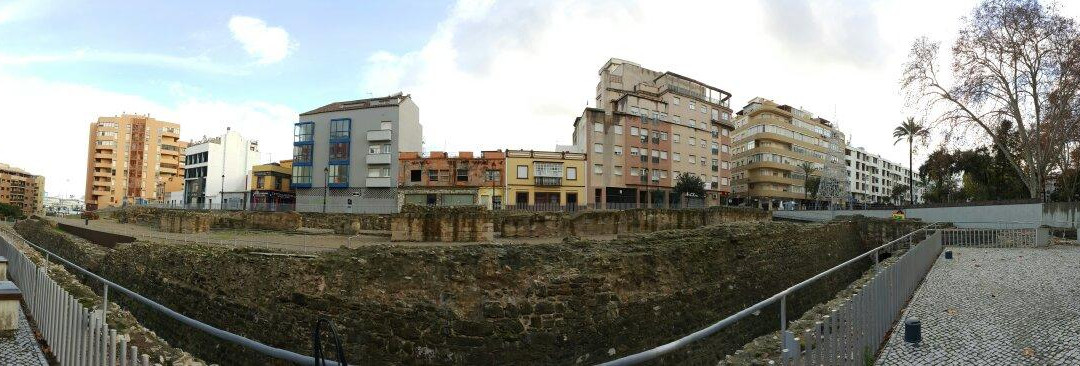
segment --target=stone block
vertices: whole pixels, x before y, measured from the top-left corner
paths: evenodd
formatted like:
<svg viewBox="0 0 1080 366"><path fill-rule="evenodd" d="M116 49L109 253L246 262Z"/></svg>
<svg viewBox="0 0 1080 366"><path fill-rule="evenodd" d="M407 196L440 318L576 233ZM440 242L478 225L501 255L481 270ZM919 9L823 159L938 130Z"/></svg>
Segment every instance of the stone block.
<svg viewBox="0 0 1080 366"><path fill-rule="evenodd" d="M0 332L11 331L17 330L19 325L19 312L21 311L20 302L22 298L22 292L12 281L0 281Z"/></svg>

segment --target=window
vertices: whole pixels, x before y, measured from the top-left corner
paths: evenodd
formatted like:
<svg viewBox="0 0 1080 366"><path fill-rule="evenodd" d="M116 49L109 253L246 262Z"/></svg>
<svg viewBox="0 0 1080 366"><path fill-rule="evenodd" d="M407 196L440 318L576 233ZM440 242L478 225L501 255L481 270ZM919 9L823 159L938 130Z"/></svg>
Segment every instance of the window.
<svg viewBox="0 0 1080 366"><path fill-rule="evenodd" d="M639 113L639 108L635 106L632 106L630 110L632 115L638 115Z"/></svg>
<svg viewBox="0 0 1080 366"><path fill-rule="evenodd" d="M312 177L311 176L311 166L293 166L292 173L292 184L305 184L310 185Z"/></svg>
<svg viewBox="0 0 1080 366"><path fill-rule="evenodd" d="M630 131L630 135L633 136L638 136L639 134L639 130L637 127L631 126Z"/></svg>
<svg viewBox="0 0 1080 366"><path fill-rule="evenodd" d="M673 104L677 106L680 105L680 98L678 97L674 97L673 100Z"/></svg>
<svg viewBox="0 0 1080 366"><path fill-rule="evenodd" d="M501 172L498 170L487 170L485 173L485 180L491 182L497 182L501 180Z"/></svg>
<svg viewBox="0 0 1080 366"><path fill-rule="evenodd" d="M619 145L615 145L613 149L614 153L614 155L619 156L621 156L623 153L623 147Z"/></svg>
<svg viewBox="0 0 1080 366"><path fill-rule="evenodd" d="M721 178L720 181L721 185L725 186L729 185L729 178Z"/></svg>
<svg viewBox="0 0 1080 366"><path fill-rule="evenodd" d="M725 153L727 153L731 150L730 149L729 145L722 145L721 147L721 151Z"/></svg>
<svg viewBox="0 0 1080 366"><path fill-rule="evenodd" d="M630 171L630 175L635 177L640 175L640 172L638 168L631 168Z"/></svg>
<svg viewBox="0 0 1080 366"><path fill-rule="evenodd" d="M718 120L719 118L719 111L715 109L712 109L712 119L714 120Z"/></svg>
<svg viewBox="0 0 1080 366"><path fill-rule="evenodd" d="M567 167L566 170L566 178L569 180L576 180L577 178L577 174L576 167Z"/></svg>
<svg viewBox="0 0 1080 366"><path fill-rule="evenodd" d="M329 159L331 162L340 161L349 161L349 142L337 142L335 143L330 143L329 148Z"/></svg>
<svg viewBox="0 0 1080 366"><path fill-rule="evenodd" d="M635 147L631 147L630 154L632 156L638 156L639 154L639 148Z"/></svg>
<svg viewBox="0 0 1080 366"><path fill-rule="evenodd" d="M603 144L599 143L594 143L594 149L593 149L595 153L603 153L604 149Z"/></svg>
<svg viewBox="0 0 1080 366"><path fill-rule="evenodd" d="M330 121L330 135L329 137L331 141L340 140L348 140L350 136L351 120L349 119L336 119Z"/></svg>
<svg viewBox="0 0 1080 366"><path fill-rule="evenodd" d="M383 130L391 130L392 128L392 122L390 121L382 121L380 125L380 129Z"/></svg>
<svg viewBox="0 0 1080 366"><path fill-rule="evenodd" d="M730 169L730 163L726 161L723 161L721 165L722 169Z"/></svg>
<svg viewBox="0 0 1080 366"><path fill-rule="evenodd" d="M563 177L563 163L540 162L536 162L534 165L534 176L539 177L550 177L559 178Z"/></svg>
<svg viewBox="0 0 1080 366"><path fill-rule="evenodd" d="M696 127L696 121L694 119L690 119L688 125L689 127L694 128Z"/></svg>
<svg viewBox="0 0 1080 366"><path fill-rule="evenodd" d="M615 134L623 134L623 126L621 125L614 125L613 128Z"/></svg>
<svg viewBox="0 0 1080 366"><path fill-rule="evenodd" d="M333 185L334 184L348 184L348 165L329 165L328 169L329 173L329 183Z"/></svg>
<svg viewBox="0 0 1080 366"><path fill-rule="evenodd" d="M594 132L603 132L603 125L602 123L594 122L593 124L593 128Z"/></svg>
<svg viewBox="0 0 1080 366"><path fill-rule="evenodd" d="M681 161L681 154L677 152L676 152L674 153L673 154L673 160L677 162Z"/></svg>
<svg viewBox="0 0 1080 366"><path fill-rule="evenodd" d="M313 142L313 134L314 124L311 122L305 122L303 123L299 123L294 126L294 142Z"/></svg>
<svg viewBox="0 0 1080 366"><path fill-rule="evenodd" d="M428 178L429 182L435 182L439 181L439 175L438 170L430 169L428 171Z"/></svg>
<svg viewBox="0 0 1080 366"><path fill-rule="evenodd" d="M679 116L673 116L673 119L674 123L679 124L681 124L681 120Z"/></svg>
<svg viewBox="0 0 1080 366"><path fill-rule="evenodd" d="M622 169L623 171L623 167L621 166L615 166L613 172L614 175L617 176L622 176L623 174Z"/></svg>
<svg viewBox="0 0 1080 366"><path fill-rule="evenodd" d="M369 169L368 172L368 177L374 178L385 177L390 177L390 168L380 168L376 169Z"/></svg>
<svg viewBox="0 0 1080 366"><path fill-rule="evenodd" d="M418 169L413 169L415 170L410 170L410 181L413 182L421 182L422 180L422 171Z"/></svg>
<svg viewBox="0 0 1080 366"><path fill-rule="evenodd" d="M694 101L690 100L688 104L690 110L695 110L695 105Z"/></svg>
<svg viewBox="0 0 1080 366"><path fill-rule="evenodd" d="M293 159L295 163L301 164L305 163L310 164L312 161L312 150L313 146L308 144L303 145L294 145Z"/></svg>
<svg viewBox="0 0 1080 366"><path fill-rule="evenodd" d="M593 170L595 174L602 174L603 172L603 165L601 164L594 164L594 168Z"/></svg>
<svg viewBox="0 0 1080 366"><path fill-rule="evenodd" d="M665 132L661 132L660 135L660 139L663 140L667 140L668 138L668 134Z"/></svg>
<svg viewBox="0 0 1080 366"><path fill-rule="evenodd" d="M665 151L661 151L660 154L660 159L665 160L668 158L668 153Z"/></svg>
<svg viewBox="0 0 1080 366"><path fill-rule="evenodd" d="M673 134L672 139L673 143L679 143L680 141L681 136L678 134Z"/></svg>
<svg viewBox="0 0 1080 366"><path fill-rule="evenodd" d="M689 145L692 146L696 145L696 139L694 137L690 137L689 140Z"/></svg>
<svg viewBox="0 0 1080 366"><path fill-rule="evenodd" d="M456 171L456 180L460 182L467 182L468 180L468 170L467 168L459 167Z"/></svg>
<svg viewBox="0 0 1080 366"><path fill-rule="evenodd" d="M730 133L728 129L721 129L721 134L724 136L729 136L729 132Z"/></svg>
<svg viewBox="0 0 1080 366"><path fill-rule="evenodd" d="M517 168L517 178L520 179L527 179L528 177L528 166L524 165L518 165Z"/></svg>
<svg viewBox="0 0 1080 366"><path fill-rule="evenodd" d="M695 155L689 155L689 161L691 164L695 164L697 163L697 159Z"/></svg>

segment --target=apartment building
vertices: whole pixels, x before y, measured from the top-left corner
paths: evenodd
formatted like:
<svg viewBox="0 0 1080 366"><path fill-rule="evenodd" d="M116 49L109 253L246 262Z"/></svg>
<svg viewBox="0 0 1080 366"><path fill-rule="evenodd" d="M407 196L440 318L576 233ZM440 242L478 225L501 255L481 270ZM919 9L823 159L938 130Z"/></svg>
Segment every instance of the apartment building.
<svg viewBox="0 0 1080 366"><path fill-rule="evenodd" d="M680 174L697 174L705 184L707 204L713 205L721 203L731 194L731 134L735 128L731 121L730 93L676 73L649 70L633 62L612 58L599 71L600 80L596 89L595 108L586 108L574 122L573 151L586 152L588 159L588 202L605 207L645 203L660 204L672 202L676 199L670 192Z"/></svg>
<svg viewBox="0 0 1080 366"><path fill-rule="evenodd" d="M389 213L398 211L397 196L400 151L422 151L422 128L419 122L419 110L409 95L396 94L390 96L333 103L301 114L294 130L293 178L292 185L295 190L298 211L352 212L361 213Z"/></svg>
<svg viewBox="0 0 1080 366"><path fill-rule="evenodd" d="M843 149L842 136L830 121L814 116L810 113L787 105L778 104L768 99L757 97L750 101L736 116L733 140L735 158L734 187L735 194L741 198L749 200L752 205L765 208L775 208L786 202L805 201L808 195L804 185L807 178L802 166L807 163L812 169L812 175L842 179L841 184L846 187L846 180L842 176L844 172L841 164ZM831 196L840 196L838 192L831 192ZM836 187L842 191L844 187Z"/></svg>
<svg viewBox="0 0 1080 366"><path fill-rule="evenodd" d="M910 203L909 193L905 192L900 193L901 200L894 202L892 198L893 189L899 184L909 187L911 186L910 169L885 159L876 154L869 153L862 147L854 148L848 147L845 154L846 170L849 180L852 203L865 204L903 204ZM915 187L915 203L924 203L921 187Z"/></svg>
<svg viewBox="0 0 1080 366"><path fill-rule="evenodd" d="M144 115L124 114L119 116L101 117L90 125L89 133L85 195L86 209L92 210L129 203L154 202L159 200L158 184L183 173L183 150L179 138L180 128L178 124L157 120Z"/></svg>
<svg viewBox="0 0 1080 366"><path fill-rule="evenodd" d="M482 151L478 157L471 152L460 152L454 155L439 151L434 151L425 156L417 152L401 152L399 157L398 192L398 203L402 205L407 204L433 206L463 206L480 205L491 209L501 207L504 193L505 153L501 151Z"/></svg>
<svg viewBox="0 0 1080 366"><path fill-rule="evenodd" d="M585 203L587 173L587 154L561 151L506 150L506 205L517 206L540 206L544 208L561 207L571 208Z"/></svg>
<svg viewBox="0 0 1080 366"><path fill-rule="evenodd" d="M64 197L54 196L56 197L45 196L43 201L44 211L46 215L56 216L57 215L69 215L81 213L85 207L85 202L81 199L76 198L73 196Z"/></svg>
<svg viewBox="0 0 1080 366"><path fill-rule="evenodd" d="M252 167L260 161L258 141L245 139L241 134L228 128L225 134L217 137L203 139L192 143L185 149L184 204L194 208L212 208L241 209L246 208L247 184Z"/></svg>
<svg viewBox="0 0 1080 366"><path fill-rule="evenodd" d="M295 202L295 195L291 187L292 161L287 159L282 161L252 166L250 179L249 209L273 211L288 209L292 209Z"/></svg>
<svg viewBox="0 0 1080 366"><path fill-rule="evenodd" d="M18 207L25 216L36 215L44 215L45 211L44 204L44 177L31 174L21 169L6 164L0 163L0 203Z"/></svg>

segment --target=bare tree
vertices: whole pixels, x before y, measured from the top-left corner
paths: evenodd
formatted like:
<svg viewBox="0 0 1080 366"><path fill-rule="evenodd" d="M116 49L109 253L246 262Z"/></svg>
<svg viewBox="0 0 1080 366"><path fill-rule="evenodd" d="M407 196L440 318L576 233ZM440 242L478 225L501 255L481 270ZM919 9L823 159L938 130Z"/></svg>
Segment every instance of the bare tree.
<svg viewBox="0 0 1080 366"><path fill-rule="evenodd" d="M967 17L963 18L957 41L952 48L951 81L938 64L939 43L923 38L914 41L900 84L907 93L912 104L922 106L935 124L941 125L950 131L957 128L973 128L978 133L966 136L986 138L1004 155L1023 180L1031 198L1045 199L1046 179L1050 172L1059 168L1068 131L1076 128L1077 93L1080 86L1080 67L1076 67L1078 34L1074 20L1060 15L1056 7L1041 5L1037 0L985 0ZM997 126L1011 121L1017 128L1016 134L997 134Z"/></svg>

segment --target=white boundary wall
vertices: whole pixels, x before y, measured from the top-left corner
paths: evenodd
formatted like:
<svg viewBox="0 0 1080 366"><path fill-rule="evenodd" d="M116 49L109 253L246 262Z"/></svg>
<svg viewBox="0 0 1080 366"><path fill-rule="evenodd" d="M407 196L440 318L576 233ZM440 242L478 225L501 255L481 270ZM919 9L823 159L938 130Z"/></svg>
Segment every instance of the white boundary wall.
<svg viewBox="0 0 1080 366"><path fill-rule="evenodd" d="M904 209L906 217L918 219L928 222L950 222L961 228L985 228L1001 226L1033 227L1045 224L1054 227L1080 227L1080 203L1029 203L1023 204L971 206L920 208ZM835 211L773 211L774 218L814 221L828 221L837 216L858 215L881 218L890 218L893 210L837 210Z"/></svg>

